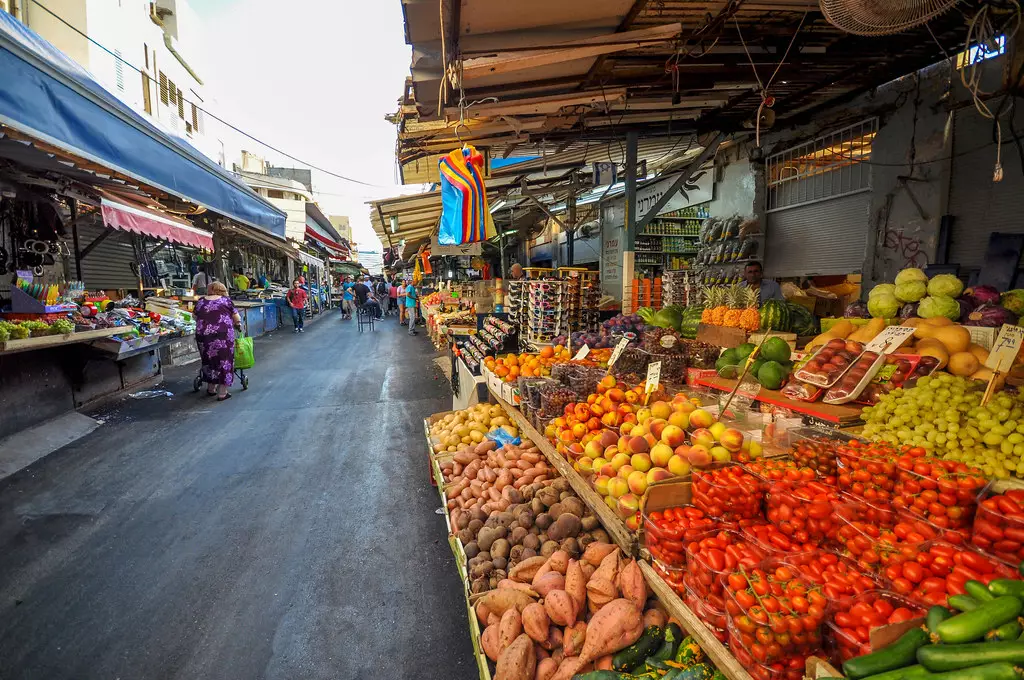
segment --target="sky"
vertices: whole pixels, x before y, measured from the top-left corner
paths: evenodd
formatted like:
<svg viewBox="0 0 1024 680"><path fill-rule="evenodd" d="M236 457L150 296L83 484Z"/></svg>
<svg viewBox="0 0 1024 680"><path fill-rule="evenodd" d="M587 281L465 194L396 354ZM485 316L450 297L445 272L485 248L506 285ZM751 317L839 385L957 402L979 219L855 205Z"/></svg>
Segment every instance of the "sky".
<svg viewBox="0 0 1024 680"><path fill-rule="evenodd" d="M415 188L397 186L395 168L395 127L383 118L395 110L410 68L410 49L405 43L400 0L287 0L190 0L189 5L202 22L205 41L202 70L210 110L258 139L321 168L375 185L366 187L313 170L313 188L325 213L348 215L360 250L380 249L380 243L370 226L368 200L408 193ZM309 167L242 137L226 142L228 166L238 161L241 148L262 155L275 166Z"/></svg>

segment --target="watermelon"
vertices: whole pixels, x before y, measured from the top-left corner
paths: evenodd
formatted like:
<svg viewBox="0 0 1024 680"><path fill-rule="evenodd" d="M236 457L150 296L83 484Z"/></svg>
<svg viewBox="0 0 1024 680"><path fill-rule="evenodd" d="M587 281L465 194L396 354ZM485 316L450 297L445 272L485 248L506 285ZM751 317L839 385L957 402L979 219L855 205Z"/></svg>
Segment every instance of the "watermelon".
<svg viewBox="0 0 1024 680"><path fill-rule="evenodd" d="M805 307L798 304L788 303L790 316L789 331L801 336L818 335L818 324L813 314Z"/></svg>
<svg viewBox="0 0 1024 680"><path fill-rule="evenodd" d="M760 311L761 323L761 330L771 330L783 332L789 332L790 314L788 303L778 300L771 299L761 305Z"/></svg>
<svg viewBox="0 0 1024 680"><path fill-rule="evenodd" d="M686 308L683 312L680 327L680 332L683 337L689 339L695 339L697 335L698 327L701 320L703 309L700 307L695 306Z"/></svg>

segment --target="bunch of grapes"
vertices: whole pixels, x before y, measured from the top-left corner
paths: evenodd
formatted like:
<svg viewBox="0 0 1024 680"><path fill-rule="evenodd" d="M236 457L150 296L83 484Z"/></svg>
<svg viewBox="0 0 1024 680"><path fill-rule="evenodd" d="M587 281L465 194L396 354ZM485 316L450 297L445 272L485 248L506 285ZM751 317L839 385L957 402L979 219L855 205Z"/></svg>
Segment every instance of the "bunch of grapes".
<svg viewBox="0 0 1024 680"><path fill-rule="evenodd" d="M970 464L983 470L986 475L1005 479L1012 474L1024 478L1024 396L997 391L986 405L981 405L986 383L941 373L920 378L914 387L907 389L899 388L882 397L878 403L863 410L865 436L899 445L921 446L933 455Z"/></svg>

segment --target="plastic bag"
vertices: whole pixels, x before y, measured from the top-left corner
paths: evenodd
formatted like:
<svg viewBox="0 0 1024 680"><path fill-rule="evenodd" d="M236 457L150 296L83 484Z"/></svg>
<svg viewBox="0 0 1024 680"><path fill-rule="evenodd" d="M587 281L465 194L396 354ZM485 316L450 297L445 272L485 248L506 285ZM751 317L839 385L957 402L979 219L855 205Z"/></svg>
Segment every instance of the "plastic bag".
<svg viewBox="0 0 1024 680"><path fill-rule="evenodd" d="M442 214L439 226L438 243L442 245L457 245L485 241L495 233L493 221L489 210L482 170L485 159L470 144L453 151L439 161L442 202Z"/></svg>
<svg viewBox="0 0 1024 680"><path fill-rule="evenodd" d="M499 446L503 446L507 444L511 444L517 446L521 444L521 438L513 436L503 428L499 428L486 434L486 438L495 441Z"/></svg>
<svg viewBox="0 0 1024 680"><path fill-rule="evenodd" d="M240 337L235 339L234 368L244 370L254 367L254 352L253 339L250 337Z"/></svg>

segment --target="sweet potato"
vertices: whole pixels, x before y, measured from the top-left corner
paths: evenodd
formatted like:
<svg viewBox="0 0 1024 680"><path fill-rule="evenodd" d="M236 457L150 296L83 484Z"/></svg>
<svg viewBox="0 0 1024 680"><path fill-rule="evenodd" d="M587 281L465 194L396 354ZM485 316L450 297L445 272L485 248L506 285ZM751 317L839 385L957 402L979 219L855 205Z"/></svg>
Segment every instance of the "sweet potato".
<svg viewBox="0 0 1024 680"><path fill-rule="evenodd" d="M644 613L643 618L643 625L645 629L650 626L664 627L667 622L667 618L664 612L657 608L651 608Z"/></svg>
<svg viewBox="0 0 1024 680"><path fill-rule="evenodd" d="M548 651L538 644L534 643L534 649L539 666L540 662L545 659L550 658Z"/></svg>
<svg viewBox="0 0 1024 680"><path fill-rule="evenodd" d="M525 593L512 589L500 589L488 592L480 599L490 612L500 617L508 609L513 608L517 610L521 613L526 606L535 600Z"/></svg>
<svg viewBox="0 0 1024 680"><path fill-rule="evenodd" d="M520 613L515 608L510 608L501 616L499 624L499 653L504 651L523 631L523 627Z"/></svg>
<svg viewBox="0 0 1024 680"><path fill-rule="evenodd" d="M496 624L487 626L481 636L481 646L486 656L491 660L497 662L499 655L499 626Z"/></svg>
<svg viewBox="0 0 1024 680"><path fill-rule="evenodd" d="M547 641L549 634L550 624L550 620L544 608L544 606L538 603L532 603L524 609L521 616L524 630L533 640L539 643L543 643Z"/></svg>
<svg viewBox="0 0 1024 680"><path fill-rule="evenodd" d="M488 615L488 619L485 626L498 626L500 622L500 617L491 611Z"/></svg>
<svg viewBox="0 0 1024 680"><path fill-rule="evenodd" d="M595 665L595 670L613 670L613 655L609 654L601 657L597 661Z"/></svg>
<svg viewBox="0 0 1024 680"><path fill-rule="evenodd" d="M602 607L591 619L588 626L586 638L580 658L587 663L607 654L612 654L636 642L643 631L643 623L640 609L627 599L621 598L612 601Z"/></svg>
<svg viewBox="0 0 1024 680"><path fill-rule="evenodd" d="M586 585L587 596L588 600L599 608L617 598L619 594L618 590L612 582L604 578L594 577Z"/></svg>
<svg viewBox="0 0 1024 680"><path fill-rule="evenodd" d="M566 656L561 662L556 673L551 680L570 680L576 675L586 672L589 663L580 657Z"/></svg>
<svg viewBox="0 0 1024 680"><path fill-rule="evenodd" d="M557 626L550 626L549 631L548 638L541 646L548 650L552 650L552 656L559 658L562 653L563 630Z"/></svg>
<svg viewBox="0 0 1024 680"><path fill-rule="evenodd" d="M631 559L622 569L619 573L618 580L618 586L624 598L630 600L638 609L642 611L646 602L647 596L646 584L640 568L635 559Z"/></svg>
<svg viewBox="0 0 1024 680"><path fill-rule="evenodd" d="M502 579L498 584L498 589L510 589L517 590L524 593L533 598L537 598L541 596L528 584L516 582L510 579Z"/></svg>
<svg viewBox="0 0 1024 680"><path fill-rule="evenodd" d="M552 622L562 626L568 626L574 623L577 613L576 606L572 598L563 590L554 590L549 593L544 601L545 610Z"/></svg>
<svg viewBox="0 0 1024 680"><path fill-rule="evenodd" d="M563 645L564 653L568 656L576 656L581 652L586 636L587 624L582 621L578 621L571 626L565 628L563 634Z"/></svg>
<svg viewBox="0 0 1024 680"><path fill-rule="evenodd" d="M501 653L497 661L494 680L534 680L536 669L536 657L532 641L526 634L521 634Z"/></svg>
<svg viewBox="0 0 1024 680"><path fill-rule="evenodd" d="M490 613L486 606L481 602L478 601L475 607L475 613L478 619L481 624L486 624Z"/></svg>
<svg viewBox="0 0 1024 680"><path fill-rule="evenodd" d="M596 542L588 545L582 556L582 560L596 567L600 566L605 557L609 554L616 551L618 547L613 544Z"/></svg>
<svg viewBox="0 0 1024 680"><path fill-rule="evenodd" d="M595 571L597 567L581 559L580 561L580 565L583 572L585 581L589 581Z"/></svg>
<svg viewBox="0 0 1024 680"><path fill-rule="evenodd" d="M550 680L554 676L558 669L558 662L549 657L549 658L544 659L538 663L534 680Z"/></svg>
<svg viewBox="0 0 1024 680"><path fill-rule="evenodd" d="M596 571L595 571L590 580L601 578L605 579L613 583L617 582L619 556L617 551L607 554Z"/></svg>
<svg viewBox="0 0 1024 680"><path fill-rule="evenodd" d="M548 563L549 569L558 573L565 575L568 566L569 554L562 550L557 550L548 558Z"/></svg>
<svg viewBox="0 0 1024 680"><path fill-rule="evenodd" d="M586 603L587 592L586 587L586 582L582 568L580 564L577 560L570 560L566 569L565 584L565 590L573 599L576 605L578 611L582 611Z"/></svg>
<svg viewBox="0 0 1024 680"><path fill-rule="evenodd" d="M513 567L509 575L512 580L522 583L531 583L534 578L541 567L547 562L548 558L539 555L524 560Z"/></svg>
<svg viewBox="0 0 1024 680"><path fill-rule="evenodd" d="M553 590L565 590L565 578L559 573L555 571L551 571L534 580L533 587L541 597L546 597Z"/></svg>

